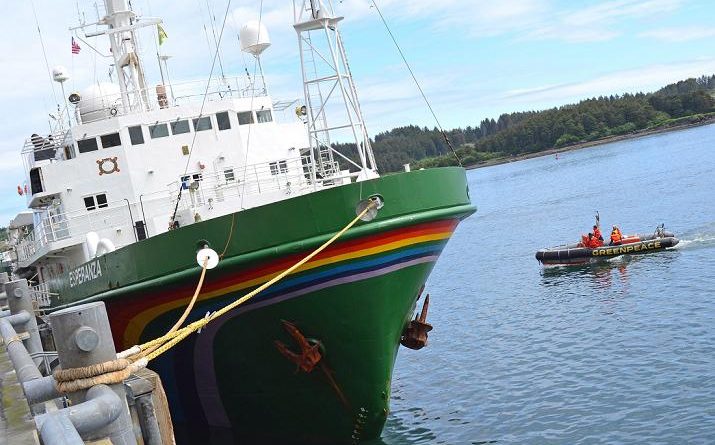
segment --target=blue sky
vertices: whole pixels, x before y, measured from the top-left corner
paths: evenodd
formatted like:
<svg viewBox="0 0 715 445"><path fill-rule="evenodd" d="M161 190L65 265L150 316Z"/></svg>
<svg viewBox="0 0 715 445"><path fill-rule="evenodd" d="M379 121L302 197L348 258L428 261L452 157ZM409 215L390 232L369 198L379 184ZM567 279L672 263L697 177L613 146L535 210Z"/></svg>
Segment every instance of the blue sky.
<svg viewBox="0 0 715 445"><path fill-rule="evenodd" d="M607 0L603 1L523 0L440 0L377 0L445 129L478 124L484 117L495 117L504 112L541 109L600 95L652 90L683 78L715 73L715 8L710 0ZM47 132L48 113L56 108L33 14L33 1L51 67L62 64L71 72L65 91L81 90L96 80L107 80L108 62L83 45L80 55L71 56L69 27L78 23L78 6L89 22L95 18L93 0L26 0L6 9L0 44L0 61L3 68L0 95L4 105L0 111L0 188L3 198L0 205L0 225L5 225L26 203L15 191L24 178L19 148L29 134ZM404 124L434 126L434 122L369 0L344 0L335 4L338 12L346 16L341 28L369 131L374 134ZM216 16L218 31L229 0L131 0L135 10L145 16L162 16L169 38L160 49L171 56L169 68L172 81L208 78L212 53L203 26L210 28L211 14ZM267 26L273 43L262 59L273 99L298 99L302 93L295 33L292 28L292 8L290 0L264 0L261 19ZM222 61L227 74L241 75L245 67L253 71L253 61L239 51L237 36L241 24L258 18L260 1L232 0L221 46ZM141 34L145 65L152 84L158 81L155 34L147 31ZM98 48L109 46L97 38Z"/></svg>

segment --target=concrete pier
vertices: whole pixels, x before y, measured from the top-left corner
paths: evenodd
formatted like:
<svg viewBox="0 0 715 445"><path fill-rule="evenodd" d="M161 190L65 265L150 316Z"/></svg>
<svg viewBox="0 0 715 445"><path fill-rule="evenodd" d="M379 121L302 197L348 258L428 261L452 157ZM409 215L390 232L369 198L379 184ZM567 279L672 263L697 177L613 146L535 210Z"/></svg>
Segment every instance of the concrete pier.
<svg viewBox="0 0 715 445"><path fill-rule="evenodd" d="M0 445L39 445L40 442L30 410L12 364L3 345L0 349Z"/></svg>
<svg viewBox="0 0 715 445"><path fill-rule="evenodd" d="M80 368L117 359L104 303L98 302L80 305L55 312L49 316L52 334L58 351L43 353L40 345L36 321L40 321L43 329L48 329L42 318L37 318L29 304L31 297L24 280L4 284L12 310L0 310L0 445L80 445L84 444L131 445L174 445L175 441L167 401L158 375L147 369L142 369L128 377L121 375L116 384L107 385L96 383L86 389L63 395L58 392L56 374L51 376L46 368L49 361L43 363L43 373L30 354L31 348L52 358L56 353L62 369Z"/></svg>

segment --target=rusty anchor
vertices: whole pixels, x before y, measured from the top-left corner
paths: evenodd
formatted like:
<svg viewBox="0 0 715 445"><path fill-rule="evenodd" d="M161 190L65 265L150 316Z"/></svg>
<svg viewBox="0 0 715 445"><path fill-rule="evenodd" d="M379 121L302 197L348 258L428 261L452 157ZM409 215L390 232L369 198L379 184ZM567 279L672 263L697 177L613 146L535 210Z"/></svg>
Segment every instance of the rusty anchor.
<svg viewBox="0 0 715 445"><path fill-rule="evenodd" d="M300 348L300 352L296 353L290 350L284 343L279 340L274 340L274 343L279 352L290 361L296 364L296 372L301 371L307 373L311 373L316 366L319 365L325 376L329 384L335 392L342 405L349 411L351 410L350 404L334 377L333 373L322 358L324 357L321 351L322 343L318 340L306 338L300 331L295 324L285 320L281 320L284 328L293 338Z"/></svg>
<svg viewBox="0 0 715 445"><path fill-rule="evenodd" d="M432 330L433 326L426 322L427 314L429 306L429 294L427 294L423 304L422 310L419 314L415 314L415 319L411 321L401 336L400 343L406 347L414 350L418 350L426 346L428 338L428 332ZM418 298L424 288L424 285L419 293Z"/></svg>
<svg viewBox="0 0 715 445"><path fill-rule="evenodd" d="M306 338L294 324L282 319L283 328L293 337L300 349L300 353L296 353L292 351L281 341L275 339L274 343L279 352L290 361L296 364L296 371L301 370L309 374L320 361L322 357L320 350L320 343L315 340L310 340Z"/></svg>

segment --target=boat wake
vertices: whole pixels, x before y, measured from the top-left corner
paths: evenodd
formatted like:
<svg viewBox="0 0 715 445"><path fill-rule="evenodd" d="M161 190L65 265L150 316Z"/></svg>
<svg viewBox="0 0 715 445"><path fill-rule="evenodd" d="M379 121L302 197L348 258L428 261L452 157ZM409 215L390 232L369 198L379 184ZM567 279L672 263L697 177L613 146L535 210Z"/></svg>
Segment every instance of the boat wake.
<svg viewBox="0 0 715 445"><path fill-rule="evenodd" d="M679 243L675 248L680 250L684 249L703 248L715 246L715 233L712 226L704 230L695 230L689 233L685 233Z"/></svg>
<svg viewBox="0 0 715 445"><path fill-rule="evenodd" d="M606 262L613 264L615 264L624 263L629 261L629 258L625 255L619 255L614 257L606 259Z"/></svg>

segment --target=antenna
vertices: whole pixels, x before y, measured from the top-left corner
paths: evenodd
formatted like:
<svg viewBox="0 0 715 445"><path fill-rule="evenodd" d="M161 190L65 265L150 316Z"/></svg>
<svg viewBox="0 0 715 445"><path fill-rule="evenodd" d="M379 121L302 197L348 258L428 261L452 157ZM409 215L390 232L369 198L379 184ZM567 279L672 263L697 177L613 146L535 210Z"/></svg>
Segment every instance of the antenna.
<svg viewBox="0 0 715 445"><path fill-rule="evenodd" d="M108 28L95 32L85 33L86 37L92 37L105 34L109 39L121 95L121 100L124 112L150 109L147 94L147 88L143 69L137 47L136 30L143 27L154 26L161 23L161 19L145 19L138 21L135 13L130 9L127 0L104 0L106 16L99 21L91 24L82 23L78 26L70 29L71 31L97 25L103 25Z"/></svg>
<svg viewBox="0 0 715 445"><path fill-rule="evenodd" d="M322 177L338 175L340 167L333 157L334 152L347 160L361 171L356 179L360 181L378 177L376 164L360 107L355 85L353 81L341 35L338 29L339 22L344 18L335 15L331 4L320 0L294 0L294 28L298 35L305 98L307 110L307 124L311 148L311 161L317 159L318 163L314 164ZM349 159L332 148L329 134L339 130L349 130L354 141L359 159L359 164ZM336 111L341 111L341 121L327 124L326 107L335 105Z"/></svg>
<svg viewBox="0 0 715 445"><path fill-rule="evenodd" d="M67 111L68 126L71 127L71 120L69 111L69 107L67 104L67 99L64 88L64 82L69 79L66 68L62 66L58 65L53 68L52 73L53 80L61 85L62 97L62 101L66 111ZM60 114L59 122L62 122Z"/></svg>

